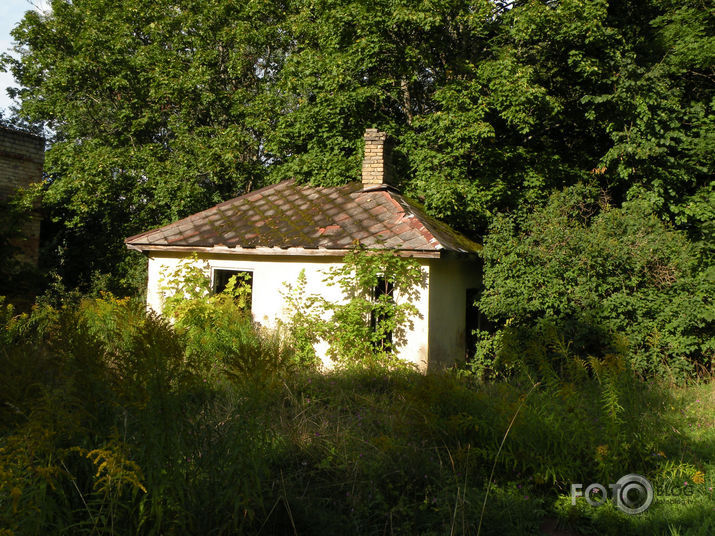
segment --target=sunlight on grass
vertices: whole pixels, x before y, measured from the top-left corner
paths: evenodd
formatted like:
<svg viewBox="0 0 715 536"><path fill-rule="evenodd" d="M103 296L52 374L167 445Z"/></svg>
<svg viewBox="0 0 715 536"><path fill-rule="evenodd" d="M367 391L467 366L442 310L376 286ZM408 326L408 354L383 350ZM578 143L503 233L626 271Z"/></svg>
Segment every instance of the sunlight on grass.
<svg viewBox="0 0 715 536"><path fill-rule="evenodd" d="M568 533L702 535L713 533L713 474L715 396L710 382L677 387L639 380L625 371L611 377L610 390L621 410L611 412L605 384L588 375L579 381L547 380L524 399L533 385L527 377L506 382L480 383L472 376L448 372L424 376L405 369L367 368L321 373L285 358L286 346L248 328L219 322L198 333L185 334L158 318L145 315L141 304L108 296L59 309L37 307L31 316L4 315L0 356L0 524L7 534L213 533L218 534L476 534L487 483L495 467L482 522L482 534L538 534L552 526ZM571 505L570 483L614 482L626 473L639 473L670 495L659 494L646 513L629 517L610 504L596 509L581 500ZM200 352L202 337L221 337L230 332L234 340L223 355ZM255 360L273 364L250 371L234 365ZM499 453L508 426L520 406L519 412Z"/></svg>

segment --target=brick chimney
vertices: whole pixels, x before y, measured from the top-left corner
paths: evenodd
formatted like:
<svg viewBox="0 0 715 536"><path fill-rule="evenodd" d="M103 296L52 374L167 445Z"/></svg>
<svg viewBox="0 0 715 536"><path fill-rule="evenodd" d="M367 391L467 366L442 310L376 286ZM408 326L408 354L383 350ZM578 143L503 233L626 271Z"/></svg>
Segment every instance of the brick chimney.
<svg viewBox="0 0 715 536"><path fill-rule="evenodd" d="M386 132L381 132L374 128L367 128L364 135L365 145L364 158L362 168L362 181L364 188L370 188L382 185L393 185L392 154L392 143Z"/></svg>

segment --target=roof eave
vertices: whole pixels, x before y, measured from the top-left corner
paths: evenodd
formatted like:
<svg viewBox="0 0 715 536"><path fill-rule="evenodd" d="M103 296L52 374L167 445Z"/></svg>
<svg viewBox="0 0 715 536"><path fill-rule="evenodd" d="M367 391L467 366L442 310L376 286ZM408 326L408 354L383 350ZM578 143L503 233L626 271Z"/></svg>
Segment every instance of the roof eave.
<svg viewBox="0 0 715 536"><path fill-rule="evenodd" d="M352 249L340 248L313 248L291 247L284 248L276 247L262 247L250 248L219 246L190 246L143 244L129 243L127 240L126 245L128 249L144 252L206 253L236 255L293 256L343 256L349 253ZM422 258L439 258L445 254L447 250L420 250L396 249L398 253L403 256Z"/></svg>

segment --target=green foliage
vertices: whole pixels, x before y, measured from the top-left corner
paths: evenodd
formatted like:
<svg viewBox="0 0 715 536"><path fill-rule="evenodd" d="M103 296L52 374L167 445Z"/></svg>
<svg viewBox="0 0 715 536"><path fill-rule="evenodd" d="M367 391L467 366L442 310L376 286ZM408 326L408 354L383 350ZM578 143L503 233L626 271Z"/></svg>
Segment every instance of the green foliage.
<svg viewBox="0 0 715 536"><path fill-rule="evenodd" d="M160 289L163 299L163 313L174 319L179 325L192 326L192 319L198 319L209 314L208 310L212 308L226 308L232 306L244 313L249 312L251 303L251 289L246 274L240 273L232 276L221 293L212 293L208 261L200 261L196 253L179 262L173 271L165 270L162 276Z"/></svg>
<svg viewBox="0 0 715 536"><path fill-rule="evenodd" d="M596 379L583 375L548 382L525 398L531 384L528 379L486 385L453 374L423 375L410 370L360 367L322 375L300 368L269 382L255 376L227 381L188 356L190 342L167 322L146 313L140 302L106 296L59 308L39 306L29 315L16 315L5 307L0 316L0 489L0 525L7 534L156 534L160 533L273 534L383 534L387 525L396 534L474 534L489 472L503 436L517 408L521 407L498 459L481 534L536 534L545 518L557 518L563 525L606 534L707 534L712 497L714 392L711 384L666 389L661 383L640 381L614 359L594 364ZM685 501L662 497L642 516L621 516L610 508L570 507L569 483L610 482L631 471L643 474L658 486L688 483L694 494Z"/></svg>
<svg viewBox="0 0 715 536"><path fill-rule="evenodd" d="M330 345L329 356L340 365L355 365L360 363L385 364L395 363L395 353L405 342L406 331L412 327L412 319L421 315L414 304L420 288L425 286L425 276L416 260L402 256L391 250L367 250L358 244L345 256L340 266L332 269L327 273L324 282L329 286L339 286L344 300L333 303L323 300L322 308L330 317L324 324L321 335Z"/></svg>
<svg viewBox="0 0 715 536"><path fill-rule="evenodd" d="M282 327L292 345L295 359L298 364L304 366L318 366L318 357L315 350L315 346L320 339L322 321L321 316L321 297L314 295L308 295L306 291L307 279L303 268L294 284L286 283L285 290L281 293L287 310L287 320Z"/></svg>
<svg viewBox="0 0 715 536"><path fill-rule="evenodd" d="M496 219L484 246L485 290L479 304L484 313L500 323L499 331L485 339L507 365L526 356L541 355L554 361L558 355L558 341L581 359L616 354L626 356L635 371L646 376L657 375L678 380L710 369L713 349L711 334L713 315L711 269L707 269L707 252L658 217L650 203L637 198L618 208L611 207L605 197L598 198L594 189L578 186L553 195L547 204L519 221L517 217L505 216Z"/></svg>
<svg viewBox="0 0 715 536"><path fill-rule="evenodd" d="M186 357L193 363L209 367L208 375L222 374L237 379L253 376L257 378L266 378L284 369L289 361L289 349L280 338L279 333L254 327L250 311L251 303L251 288L244 273L231 276L223 292L212 293L207 262L203 265L195 254L177 265L176 269L164 276L161 290L165 297L163 314L172 319L177 332L186 339Z"/></svg>
<svg viewBox="0 0 715 536"><path fill-rule="evenodd" d="M193 341L162 320L146 313L142 303L106 296L57 309L40 305L29 315L13 316L11 308L3 310L0 364L6 372L0 384L0 525L18 534L36 534L70 530L74 533L160 533L181 528L202 534L208 503L216 506L216 512L242 512L242 516L223 515L225 532L235 532L261 501L252 490L261 460L251 455L266 438L246 414L232 415L232 390L220 391L214 382L246 381L235 354L220 355L224 375L217 379L206 354L199 356L190 346ZM244 340L244 347L264 355L278 347L253 348ZM224 454L239 447L244 454L239 460ZM251 333L245 340L264 341L258 333ZM231 491L221 497L212 486ZM192 490L191 501L185 497L186 486ZM265 361L279 362L279 356ZM195 419L202 414L201 425Z"/></svg>
<svg viewBox="0 0 715 536"><path fill-rule="evenodd" d="M18 192L7 200L0 202L0 295L16 298L32 296L39 290L41 278L37 267L27 260L22 258L20 245L26 238L23 231L23 226L29 221L32 216L35 189L32 188Z"/></svg>
<svg viewBox="0 0 715 536"><path fill-rule="evenodd" d="M21 115L33 122L43 122L53 135L44 166L50 177L44 203L54 224L52 232L56 245L53 259L70 285L89 285L96 272L113 275L106 284L114 288L132 288L140 284L130 278L138 260L128 256L121 239L150 227L166 223L243 192L261 183L267 158L262 148L262 133L274 123L277 112L264 88L273 82L267 75L281 59L281 32L275 23L282 18L281 3L220 1L179 3L132 0L121 5L103 0L76 2L57 0L47 14L29 11L13 33L22 47L19 60L3 55L3 66L12 70L22 87L15 91L22 103Z"/></svg>
<svg viewBox="0 0 715 536"><path fill-rule="evenodd" d="M713 14L703 2L568 0L558 2L430 1L261 1L212 0L204 2L56 0L46 16L30 10L13 34L20 48L19 60L4 56L1 63L18 79L19 120L47 124L54 137L45 162L49 176L44 204L54 224L49 228L51 263L71 285L136 289L142 285L142 259L125 251L121 238L176 219L266 183L288 178L330 186L358 179L364 127L381 127L397 139L396 173L405 192L423 199L428 212L472 233L483 234L496 214L532 207L556 190L591 177L602 187L611 189L615 207L639 195L649 200L658 215L675 223L696 241L707 238L713 218L712 166L713 140Z"/></svg>

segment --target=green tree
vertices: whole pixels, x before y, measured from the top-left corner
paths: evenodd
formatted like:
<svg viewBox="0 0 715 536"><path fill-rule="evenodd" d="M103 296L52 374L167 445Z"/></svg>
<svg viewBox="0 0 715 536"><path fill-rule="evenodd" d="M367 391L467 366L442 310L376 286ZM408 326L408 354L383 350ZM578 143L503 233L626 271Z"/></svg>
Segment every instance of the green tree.
<svg viewBox="0 0 715 536"><path fill-rule="evenodd" d="M21 53L18 61L6 55L3 61L22 86L16 93L23 103L19 113L31 121L42 121L53 134L45 165L50 177L43 200L53 222L55 263L71 284L89 284L95 273L117 275L111 286L128 287L140 285L129 279L141 260L127 255L122 243L123 237L174 220L262 184L267 158L262 149L263 134L277 114L271 110L263 88L272 81L266 74L281 64L281 38L274 21L283 15L279 3L263 2L190 1L180 2L131 0L119 3L105 0L53 1L48 15L29 11L13 32Z"/></svg>
<svg viewBox="0 0 715 536"><path fill-rule="evenodd" d="M612 193L614 206L639 196L649 199L657 213L688 232L693 241L708 238L715 215L712 186L714 14L703 3L690 0L580 0L544 1L380 0L158 1L54 0L49 16L30 12L13 33L22 51L20 60L3 59L20 83L21 116L32 123L43 122L56 134L46 160L51 177L45 202L54 220L55 263L77 283L90 281L94 272L117 274L115 284L139 285L135 269L142 261L124 251L120 238L175 219L263 184L291 177L323 186L358 180L364 127L378 126L397 138L396 166L404 191L424 201L427 211L472 234L485 234L493 217L510 210L527 213L556 190L588 179Z"/></svg>
<svg viewBox="0 0 715 536"><path fill-rule="evenodd" d="M547 204L519 223L511 215L497 218L484 245L485 291L479 303L481 310L500 325L497 333L482 337L486 348L496 347L497 354L508 361L528 359L536 347L550 347L547 352L554 356L559 353L554 347L557 341L576 356L601 358L614 353L626 354L635 370L645 375L657 374L679 378L711 368L714 349L711 335L715 311L712 301L713 270L704 266L706 255L681 232L659 219L651 202L640 198L623 204L622 208L612 208L605 197L597 195L597 190L578 185L553 195ZM482 354L483 364L489 364L489 355Z"/></svg>
<svg viewBox="0 0 715 536"><path fill-rule="evenodd" d="M427 210L468 232L484 234L493 216L506 210L528 210L555 189L592 177L611 192L616 204L646 192L661 214L689 230L693 238L703 237L705 223L712 220L713 193L710 186L712 141L712 14L698 3L576 1L548 2L411 2L407 1L293 3L285 28L297 45L276 77L283 112L266 142L276 159L269 172L273 180L291 177L328 186L359 178L362 133L365 126L380 126L397 138L397 163L404 190L424 200Z"/></svg>

